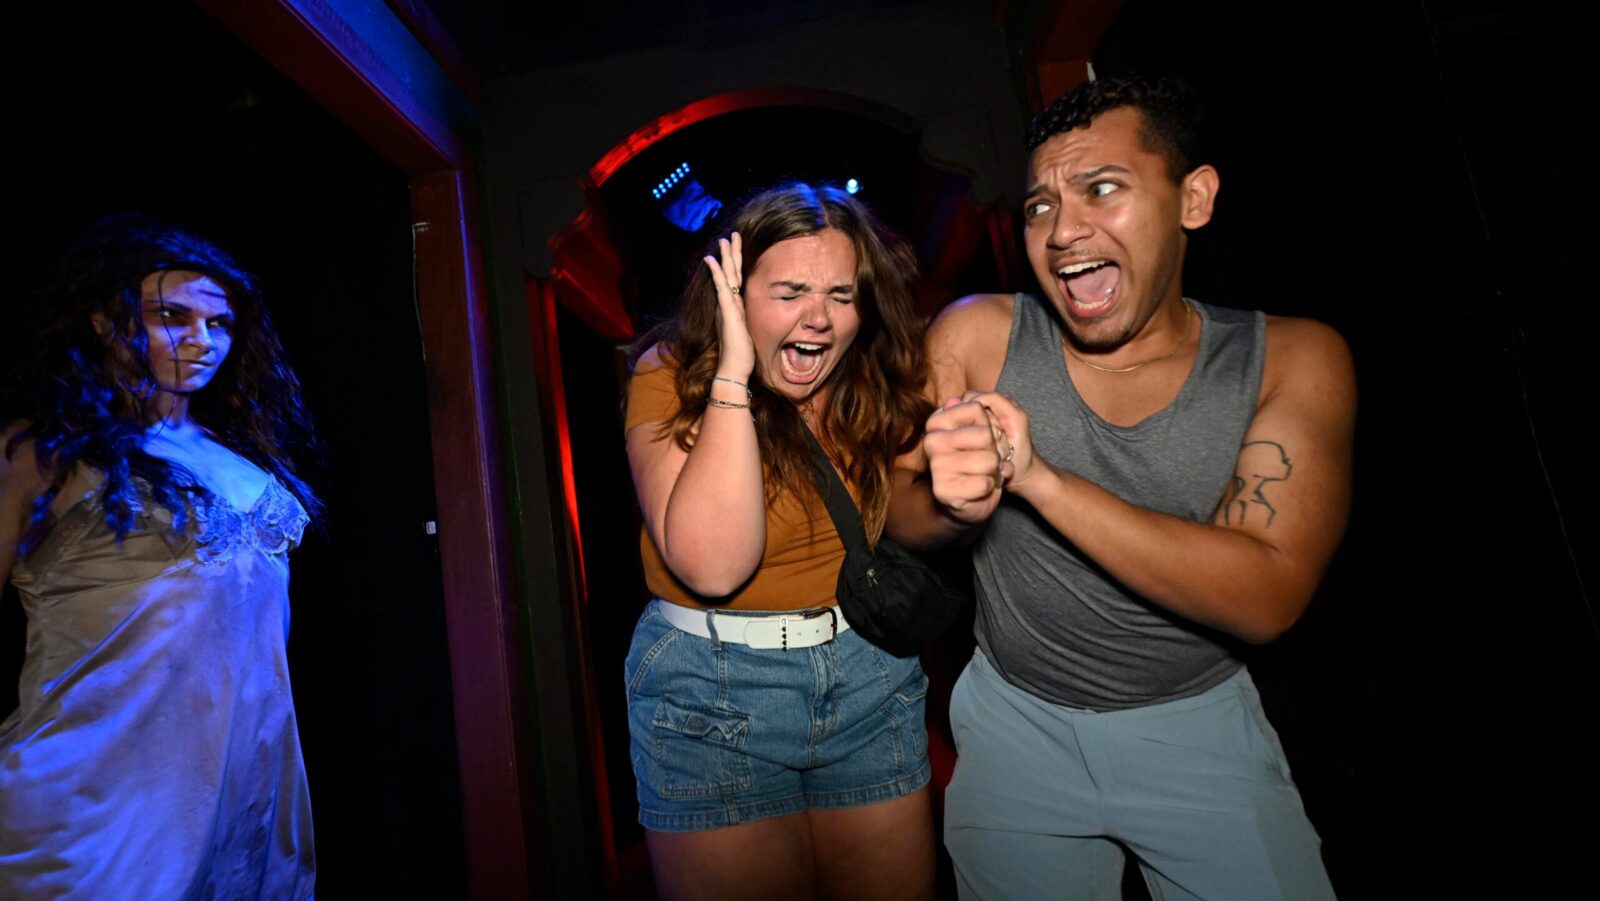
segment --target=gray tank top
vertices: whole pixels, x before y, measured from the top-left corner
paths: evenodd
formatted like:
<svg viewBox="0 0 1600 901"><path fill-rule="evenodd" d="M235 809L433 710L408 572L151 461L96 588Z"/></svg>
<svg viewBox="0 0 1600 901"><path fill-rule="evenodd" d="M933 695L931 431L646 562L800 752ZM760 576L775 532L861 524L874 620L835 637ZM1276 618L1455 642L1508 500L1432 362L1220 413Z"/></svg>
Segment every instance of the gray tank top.
<svg viewBox="0 0 1600 901"><path fill-rule="evenodd" d="M1007 495L974 549L978 643L994 667L1013 685L1052 702L1081 709L1106 710L1143 706L1196 695L1222 682L1239 669L1238 643L1228 636L1169 613L1133 594L1057 533L1025 503ZM1210 521L1234 472L1242 440L1257 407L1265 349L1264 314L1193 304L1203 323L1194 369L1171 404L1132 427L1115 426L1094 413L1076 392L1064 362L1061 330L1044 301L1018 294L1006 358L997 389L1013 397L1029 414L1036 452L1051 464L1080 476L1141 507L1197 521Z"/></svg>

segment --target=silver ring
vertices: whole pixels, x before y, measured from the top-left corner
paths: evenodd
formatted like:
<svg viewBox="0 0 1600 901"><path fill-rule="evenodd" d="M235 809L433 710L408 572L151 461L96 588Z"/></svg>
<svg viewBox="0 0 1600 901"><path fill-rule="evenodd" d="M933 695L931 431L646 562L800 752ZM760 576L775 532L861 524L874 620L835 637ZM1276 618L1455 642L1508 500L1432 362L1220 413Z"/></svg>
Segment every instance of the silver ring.
<svg viewBox="0 0 1600 901"><path fill-rule="evenodd" d="M1008 442L1008 450L1001 463L1011 462L1014 459L1016 448L1014 444Z"/></svg>

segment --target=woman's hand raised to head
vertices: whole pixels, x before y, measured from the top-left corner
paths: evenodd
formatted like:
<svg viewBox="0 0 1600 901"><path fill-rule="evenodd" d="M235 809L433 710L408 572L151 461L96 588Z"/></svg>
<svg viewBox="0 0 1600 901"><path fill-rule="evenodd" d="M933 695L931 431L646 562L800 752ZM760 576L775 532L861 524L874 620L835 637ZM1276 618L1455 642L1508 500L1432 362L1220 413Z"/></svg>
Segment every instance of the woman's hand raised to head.
<svg viewBox="0 0 1600 901"><path fill-rule="evenodd" d="M742 293L742 246L740 234L733 232L730 239L719 239L720 260L707 256L703 258L711 273L711 277L717 293L720 314L718 326L718 376L747 383L755 366L755 351L746 321Z"/></svg>

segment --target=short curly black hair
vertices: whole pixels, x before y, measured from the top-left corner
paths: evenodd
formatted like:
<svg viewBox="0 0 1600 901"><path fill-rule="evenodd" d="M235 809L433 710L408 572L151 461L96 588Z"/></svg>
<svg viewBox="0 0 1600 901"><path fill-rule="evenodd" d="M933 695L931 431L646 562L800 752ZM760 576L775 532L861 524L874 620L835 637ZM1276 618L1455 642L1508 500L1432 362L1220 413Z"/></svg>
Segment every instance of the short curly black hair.
<svg viewBox="0 0 1600 901"><path fill-rule="evenodd" d="M1033 119L1026 132L1026 146L1030 153L1052 136L1088 126L1097 116L1114 109L1132 106L1144 115L1140 141L1146 149L1164 157L1169 176L1176 184L1199 164L1202 110L1198 94L1184 82L1174 77L1149 78L1132 75L1085 82L1063 95Z"/></svg>

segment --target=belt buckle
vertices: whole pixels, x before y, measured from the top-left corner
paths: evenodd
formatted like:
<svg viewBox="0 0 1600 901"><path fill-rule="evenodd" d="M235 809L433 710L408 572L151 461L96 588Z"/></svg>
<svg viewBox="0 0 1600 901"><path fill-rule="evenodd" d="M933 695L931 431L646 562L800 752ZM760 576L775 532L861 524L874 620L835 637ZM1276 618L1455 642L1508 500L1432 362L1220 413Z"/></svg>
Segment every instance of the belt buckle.
<svg viewBox="0 0 1600 901"><path fill-rule="evenodd" d="M797 619L801 621L809 621L824 615L830 616L831 620L832 632L827 641L832 641L837 638L838 630L838 616L836 607L824 607L817 610L800 615ZM785 616L780 618L780 628L782 644L782 649L786 651L789 649L788 643L787 624L791 617Z"/></svg>

